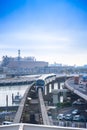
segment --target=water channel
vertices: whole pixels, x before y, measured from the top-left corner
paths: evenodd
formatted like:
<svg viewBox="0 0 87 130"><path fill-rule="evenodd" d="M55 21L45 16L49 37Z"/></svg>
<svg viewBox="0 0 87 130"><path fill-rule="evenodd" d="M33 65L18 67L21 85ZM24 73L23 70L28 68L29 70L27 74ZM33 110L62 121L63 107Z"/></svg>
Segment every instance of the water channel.
<svg viewBox="0 0 87 130"><path fill-rule="evenodd" d="M0 106L6 106L7 104L7 97L8 99L8 106L13 106L18 104L13 103L12 100L12 95L16 96L19 92L19 96L20 94L23 98L23 96L26 90L29 85L16 85L14 86L5 86L1 87L0 85Z"/></svg>

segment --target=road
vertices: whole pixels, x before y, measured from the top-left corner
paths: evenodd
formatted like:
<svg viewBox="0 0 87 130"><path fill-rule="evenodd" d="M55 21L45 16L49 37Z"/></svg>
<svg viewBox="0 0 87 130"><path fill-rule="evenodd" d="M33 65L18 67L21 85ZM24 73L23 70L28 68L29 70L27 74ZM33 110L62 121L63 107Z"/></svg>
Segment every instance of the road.
<svg viewBox="0 0 87 130"><path fill-rule="evenodd" d="M74 79L70 79L65 82L65 86L70 90L74 92L74 93L78 95L87 101L87 89L85 84L77 84L79 85L75 84L74 83Z"/></svg>

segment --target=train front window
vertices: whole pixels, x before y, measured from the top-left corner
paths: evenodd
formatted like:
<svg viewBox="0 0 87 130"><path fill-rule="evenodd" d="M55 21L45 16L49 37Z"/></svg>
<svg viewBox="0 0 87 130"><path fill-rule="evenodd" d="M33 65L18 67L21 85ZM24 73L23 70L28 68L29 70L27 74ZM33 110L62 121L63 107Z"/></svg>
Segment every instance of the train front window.
<svg viewBox="0 0 87 130"><path fill-rule="evenodd" d="M44 80L37 80L36 85L39 86L44 86L45 84Z"/></svg>

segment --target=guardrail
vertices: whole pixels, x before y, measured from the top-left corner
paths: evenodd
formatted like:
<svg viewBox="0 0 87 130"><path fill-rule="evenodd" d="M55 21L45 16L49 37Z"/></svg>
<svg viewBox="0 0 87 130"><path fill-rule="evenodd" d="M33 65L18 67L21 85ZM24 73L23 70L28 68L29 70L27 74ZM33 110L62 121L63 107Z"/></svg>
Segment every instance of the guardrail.
<svg viewBox="0 0 87 130"><path fill-rule="evenodd" d="M65 86L70 90L73 92L74 92L74 88L69 85L69 81L73 79L74 78L69 78L69 79L65 81Z"/></svg>

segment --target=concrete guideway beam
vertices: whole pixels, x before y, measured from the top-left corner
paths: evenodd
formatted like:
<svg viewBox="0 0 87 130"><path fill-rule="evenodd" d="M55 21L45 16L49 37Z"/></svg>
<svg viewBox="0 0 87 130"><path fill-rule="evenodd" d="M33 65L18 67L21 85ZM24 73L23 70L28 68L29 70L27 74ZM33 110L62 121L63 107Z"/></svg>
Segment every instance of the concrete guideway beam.
<svg viewBox="0 0 87 130"><path fill-rule="evenodd" d="M17 112L16 114L13 122L16 123L20 123L21 121L21 119L24 107L27 96L31 86L33 86L33 84L31 84L27 89L22 99Z"/></svg>
<svg viewBox="0 0 87 130"><path fill-rule="evenodd" d="M41 111L43 120L43 124L46 125L51 125L50 122L49 118L48 117L46 108L44 102L41 89L39 89L38 92L40 105L41 109L40 107Z"/></svg>

